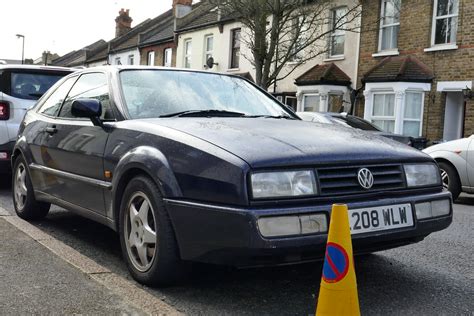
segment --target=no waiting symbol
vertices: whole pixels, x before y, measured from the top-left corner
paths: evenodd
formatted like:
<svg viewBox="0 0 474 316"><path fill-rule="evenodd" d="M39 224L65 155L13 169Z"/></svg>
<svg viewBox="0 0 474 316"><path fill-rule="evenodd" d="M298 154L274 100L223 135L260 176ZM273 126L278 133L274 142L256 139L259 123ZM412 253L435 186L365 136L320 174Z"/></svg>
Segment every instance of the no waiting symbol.
<svg viewBox="0 0 474 316"><path fill-rule="evenodd" d="M323 280L329 283L336 283L343 279L346 275L348 271L349 267L349 259L347 253L344 248L339 245L335 243L329 242L327 245L325 259L323 269Z"/></svg>

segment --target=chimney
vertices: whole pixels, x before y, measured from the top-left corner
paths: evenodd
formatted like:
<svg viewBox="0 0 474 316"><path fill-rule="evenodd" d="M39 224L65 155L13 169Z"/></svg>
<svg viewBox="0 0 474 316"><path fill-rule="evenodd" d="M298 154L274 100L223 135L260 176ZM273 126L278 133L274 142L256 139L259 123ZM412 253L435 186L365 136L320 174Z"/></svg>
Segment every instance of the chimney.
<svg viewBox="0 0 474 316"><path fill-rule="evenodd" d="M175 18L181 18L188 14L192 9L192 0L173 0L173 13Z"/></svg>
<svg viewBox="0 0 474 316"><path fill-rule="evenodd" d="M129 9L126 10L122 8L119 12L119 16L117 16L115 20L116 24L116 28L115 37L118 37L123 35L129 31L131 30L131 24L133 20L129 15Z"/></svg>

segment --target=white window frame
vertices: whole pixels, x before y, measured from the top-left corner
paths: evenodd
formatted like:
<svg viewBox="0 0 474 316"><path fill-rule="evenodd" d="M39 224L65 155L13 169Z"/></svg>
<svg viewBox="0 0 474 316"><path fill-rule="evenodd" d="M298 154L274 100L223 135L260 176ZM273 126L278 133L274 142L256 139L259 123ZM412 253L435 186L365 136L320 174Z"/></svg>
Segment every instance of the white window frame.
<svg viewBox="0 0 474 316"><path fill-rule="evenodd" d="M423 91L415 90L411 90L409 89L405 91L405 95L402 108L401 111L401 125L400 134L403 134L405 121L415 122L419 122L420 126L419 133L418 137L421 137L422 133L423 126L424 110L425 94ZM413 119L409 118L409 119L405 118L405 108L407 104L407 94L409 93L416 93L421 94L421 110L420 115L421 115L420 119Z"/></svg>
<svg viewBox="0 0 474 316"><path fill-rule="evenodd" d="M184 53L183 64L184 68L188 68L188 69L192 67L192 39L186 39L184 42L183 49L184 47ZM188 49L188 45L189 47L189 52Z"/></svg>
<svg viewBox="0 0 474 316"><path fill-rule="evenodd" d="M306 104L305 106L306 101L306 97L318 97L319 99L318 109L315 109L316 112L321 112L321 94L319 93L304 93L302 97L302 107L301 111L303 112L307 112L306 109Z"/></svg>
<svg viewBox="0 0 474 316"><path fill-rule="evenodd" d="M434 47L445 47L449 46L453 48L457 48L456 44L457 42L457 35L459 23L459 8L460 5L459 0L453 0L458 2L458 11L454 14L450 14L442 16L437 16L438 0L434 0L433 13L432 20L431 41L431 46ZM447 43L435 44L436 30L436 21L439 20L444 19L448 19L451 18L456 18L457 23L456 24L456 31L454 34L455 40L452 42Z"/></svg>
<svg viewBox="0 0 474 316"><path fill-rule="evenodd" d="M214 52L213 54L214 49L215 39L213 34L209 34L204 37L204 65L206 65L207 61L209 58L214 56ZM209 49L208 44L208 39L212 39L212 49Z"/></svg>
<svg viewBox="0 0 474 316"><path fill-rule="evenodd" d="M115 60L115 65L122 65L121 62L121 58L120 57L116 57Z"/></svg>
<svg viewBox="0 0 474 316"><path fill-rule="evenodd" d="M135 56L133 54L129 54L127 60L128 58L128 65L134 65L134 60Z"/></svg>
<svg viewBox="0 0 474 316"><path fill-rule="evenodd" d="M294 28L301 26L299 34L296 33L296 28L293 35L292 33L291 36L295 36L295 44L292 49L292 53L294 53L294 55L290 56L288 63L296 63L302 60L302 55L305 51L301 49L302 44L300 44L306 42L306 33L309 29L303 25L304 21L304 17L303 16L299 16L295 19L296 26L295 24Z"/></svg>
<svg viewBox="0 0 474 316"><path fill-rule="evenodd" d="M431 91L431 83L397 82L379 82L377 83L366 83L366 89L364 92L365 102L364 119L372 123L374 119L390 119L390 117L372 116L374 104L375 95L380 94L395 94L394 115L395 113L395 124L394 133L399 134L403 134L404 130L405 112L405 108L407 104L407 93L422 93L421 99L420 128L418 137L422 136L424 115L425 94ZM406 119L406 121L419 121L416 119Z"/></svg>
<svg viewBox="0 0 474 316"><path fill-rule="evenodd" d="M242 47L242 30L239 26L239 28L235 28L230 30L230 47L229 70L236 70L240 69L241 59L241 55L240 55ZM237 67L233 67L234 55L234 44L235 34L238 30L240 32L239 51L239 63Z"/></svg>
<svg viewBox="0 0 474 316"><path fill-rule="evenodd" d="M392 48L383 50L382 51L383 34L384 28L394 27L397 26L400 28L400 17L398 22L390 24L384 24L385 12L386 3L389 2L393 2L393 0L381 0L381 7L380 20L379 35L378 48L378 52L398 52L398 35L397 38L397 47ZM402 0L399 2L401 3ZM400 11L399 14L400 15Z"/></svg>
<svg viewBox="0 0 474 316"><path fill-rule="evenodd" d="M399 112L397 108L396 97L397 97L395 92L387 91L380 91L378 92L374 92L372 95L372 106L370 110L370 120L369 120L373 125L375 120L382 121L393 121L394 123L394 129L393 133L397 133L397 116L398 112ZM373 113L374 108L375 98L378 95L384 95L384 102L387 95L393 95L394 99L394 112L393 116L374 116Z"/></svg>
<svg viewBox="0 0 474 316"><path fill-rule="evenodd" d="M345 10L344 16L345 14L346 16L348 8L345 6L334 7L330 12L331 16L331 29L332 29L329 35L329 42L328 57L331 58L343 58L345 54L346 32L347 31L341 30L334 30L335 16L336 12L339 10ZM333 54L332 50L333 46L333 38L337 36L343 36L344 38L344 49L342 54ZM346 21L342 22L342 21L339 23L343 24L347 23ZM342 20L346 20L346 19L345 15Z"/></svg>
<svg viewBox="0 0 474 316"><path fill-rule="evenodd" d="M156 65L155 64L155 51L149 51L147 54L147 65L152 66Z"/></svg>
<svg viewBox="0 0 474 316"><path fill-rule="evenodd" d="M174 48L169 47L167 48L165 48L163 52L163 66L166 67L172 67L173 49Z"/></svg>

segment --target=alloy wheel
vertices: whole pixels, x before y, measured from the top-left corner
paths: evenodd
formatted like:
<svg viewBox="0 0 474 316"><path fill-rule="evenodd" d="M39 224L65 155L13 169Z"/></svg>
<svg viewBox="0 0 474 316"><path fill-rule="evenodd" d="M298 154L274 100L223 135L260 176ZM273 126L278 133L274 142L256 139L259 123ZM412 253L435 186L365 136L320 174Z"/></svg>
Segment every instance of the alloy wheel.
<svg viewBox="0 0 474 316"><path fill-rule="evenodd" d="M26 203L27 197L26 174L27 172L24 164L20 163L17 168L15 173L14 182L14 190L15 204L18 210L22 210L24 207Z"/></svg>
<svg viewBox="0 0 474 316"><path fill-rule="evenodd" d="M449 189L449 176L447 172L445 170L441 169L441 176L443 184L443 187L447 189Z"/></svg>
<svg viewBox="0 0 474 316"><path fill-rule="evenodd" d="M141 192L137 192L130 198L125 216L125 235L124 237L128 255L134 267L141 272L146 272L152 265L155 259L157 251L157 225L152 204L146 195Z"/></svg>

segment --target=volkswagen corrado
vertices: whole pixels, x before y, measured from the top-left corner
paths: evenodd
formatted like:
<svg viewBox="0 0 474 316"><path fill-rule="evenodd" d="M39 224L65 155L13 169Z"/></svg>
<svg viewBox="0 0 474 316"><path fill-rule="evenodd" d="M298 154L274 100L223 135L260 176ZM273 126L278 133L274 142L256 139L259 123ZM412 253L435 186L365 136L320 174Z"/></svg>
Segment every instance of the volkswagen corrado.
<svg viewBox="0 0 474 316"><path fill-rule="evenodd" d="M434 232L448 227L452 220L451 193L444 191L437 163L427 155L402 144L353 129L303 121L264 91L245 79L236 76L186 70L143 67L105 67L79 71L64 78L51 88L27 114L22 122L12 157L14 206L19 217L35 221L46 216L52 203L111 227L119 233L124 258L133 278L145 284L165 285L182 280L189 270L189 262L195 261L244 267L305 262L323 258L333 203L347 203L355 253L362 254L417 242Z"/></svg>

